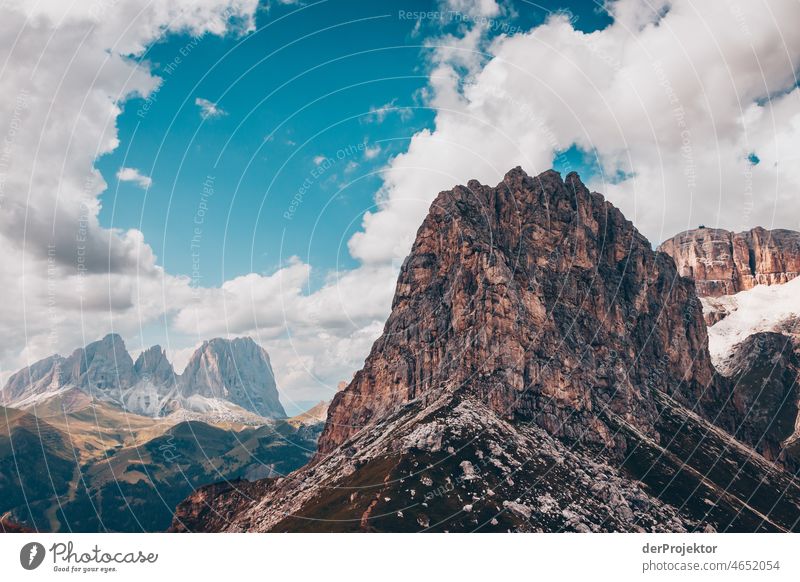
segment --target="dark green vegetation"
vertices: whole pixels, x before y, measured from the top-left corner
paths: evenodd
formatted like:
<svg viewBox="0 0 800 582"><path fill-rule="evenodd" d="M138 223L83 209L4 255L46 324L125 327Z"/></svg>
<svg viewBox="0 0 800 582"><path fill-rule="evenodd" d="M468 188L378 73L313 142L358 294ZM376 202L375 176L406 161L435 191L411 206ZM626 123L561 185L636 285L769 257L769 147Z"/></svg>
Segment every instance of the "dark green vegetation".
<svg viewBox="0 0 800 582"><path fill-rule="evenodd" d="M47 511L48 505L43 500L66 494L74 474L75 460L68 438L62 431L26 412L0 407L0 484L0 514L12 513L13 521L44 525L48 523Z"/></svg>
<svg viewBox="0 0 800 582"><path fill-rule="evenodd" d="M114 412L104 408L63 415L60 429L27 412L0 408L0 513L11 521L39 531L104 532L164 531L170 525L176 504L198 487L214 482L238 479L255 479L287 473L305 464L314 452L319 428L288 421L274 421L259 427L218 427L197 421L189 421L170 426L148 427L139 424L132 443L127 441L124 428L117 427L118 435L104 430L113 424L107 415ZM95 438L82 425L79 432L76 427L84 417L96 418ZM97 442L104 443L105 449L98 449Z"/></svg>

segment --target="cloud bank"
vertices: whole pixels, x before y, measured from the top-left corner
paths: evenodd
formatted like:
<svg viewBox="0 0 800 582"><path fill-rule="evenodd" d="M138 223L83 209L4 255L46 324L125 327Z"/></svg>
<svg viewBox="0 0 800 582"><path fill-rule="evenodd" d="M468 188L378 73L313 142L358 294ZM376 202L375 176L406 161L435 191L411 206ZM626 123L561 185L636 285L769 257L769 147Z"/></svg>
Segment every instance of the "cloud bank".
<svg viewBox="0 0 800 582"><path fill-rule="evenodd" d="M191 293L186 280L165 273L139 230L106 229L98 222L99 196L107 187L93 161L118 147L116 120L127 97L150 95L161 82L140 59L147 47L165 34L182 31L197 35L247 32L253 29L257 0L152 1L144 4L133 1L67 3L58 1L6 2L0 32L1 81L7 95L0 105L0 140L4 141L0 175L0 242L5 251L0 258L0 286L5 291L1 307L0 359L3 375L48 353L68 351L114 329L133 339L144 323L159 320L174 302L188 301ZM150 179L124 167L119 176L146 186Z"/></svg>

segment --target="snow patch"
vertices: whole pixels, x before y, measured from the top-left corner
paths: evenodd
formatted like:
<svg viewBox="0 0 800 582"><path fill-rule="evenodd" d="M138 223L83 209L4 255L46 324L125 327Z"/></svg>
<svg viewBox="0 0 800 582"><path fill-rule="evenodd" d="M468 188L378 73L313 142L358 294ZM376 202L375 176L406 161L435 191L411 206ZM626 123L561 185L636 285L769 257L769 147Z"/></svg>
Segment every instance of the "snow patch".
<svg viewBox="0 0 800 582"><path fill-rule="evenodd" d="M708 329L710 351L713 363L718 369L723 370L725 358L731 354L733 347L754 333L765 332L800 333L800 324L796 323L800 315L800 277L786 283L772 286L759 285L749 290L732 295L714 299L715 309L722 305L729 314L723 319Z"/></svg>

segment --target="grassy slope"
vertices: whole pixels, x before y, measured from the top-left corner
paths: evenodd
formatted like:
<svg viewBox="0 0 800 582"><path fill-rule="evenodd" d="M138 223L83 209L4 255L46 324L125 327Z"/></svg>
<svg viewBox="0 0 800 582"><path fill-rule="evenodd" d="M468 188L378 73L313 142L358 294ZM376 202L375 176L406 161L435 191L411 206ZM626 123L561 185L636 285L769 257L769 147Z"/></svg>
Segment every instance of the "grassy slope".
<svg viewBox="0 0 800 582"><path fill-rule="evenodd" d="M37 416L25 411L0 408L0 516L9 512L12 520L41 531L161 531L169 526L175 505L199 486L253 474L287 473L307 462L315 447L316 431L284 421L258 427L227 425L221 427L195 421L173 424L163 419L153 419L130 414L106 404L94 404L84 395L68 394L37 408Z"/></svg>

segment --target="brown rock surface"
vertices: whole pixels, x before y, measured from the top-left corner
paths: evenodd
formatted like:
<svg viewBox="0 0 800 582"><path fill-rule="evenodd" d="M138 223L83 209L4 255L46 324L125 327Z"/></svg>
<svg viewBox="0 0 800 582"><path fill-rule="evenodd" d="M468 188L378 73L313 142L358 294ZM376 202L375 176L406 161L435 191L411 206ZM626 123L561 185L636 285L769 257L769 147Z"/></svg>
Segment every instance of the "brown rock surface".
<svg viewBox="0 0 800 582"><path fill-rule="evenodd" d="M18 524L3 517L0 517L0 533L33 533L33 530L26 527Z"/></svg>
<svg viewBox="0 0 800 582"><path fill-rule="evenodd" d="M750 289L757 285L771 285L784 283L800 275L800 233L788 230L768 230L758 227L749 231L736 233L721 229L703 228L686 231L662 243L658 249L673 257L681 275L695 279L698 295L702 297L716 297Z"/></svg>
<svg viewBox="0 0 800 582"><path fill-rule="evenodd" d="M673 260L652 250L650 243L601 194L589 192L574 172L563 179L553 170L532 178L517 167L494 189L475 182L441 193L433 203L400 274L391 315L364 366L347 388L335 395L320 443L320 454L328 453L366 425L376 422L404 403L438 394L445 386L465 386L502 416L529 419L555 436L588 442L622 452L626 443L597 418L604 407L633 421L644 433L651 433L655 409L644 388L659 389L692 406L713 397L713 369L707 350L706 328L692 282L678 276Z"/></svg>

